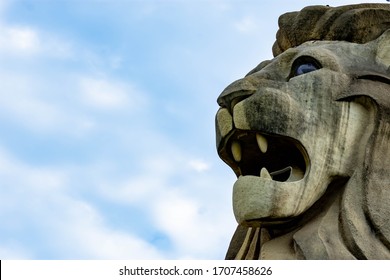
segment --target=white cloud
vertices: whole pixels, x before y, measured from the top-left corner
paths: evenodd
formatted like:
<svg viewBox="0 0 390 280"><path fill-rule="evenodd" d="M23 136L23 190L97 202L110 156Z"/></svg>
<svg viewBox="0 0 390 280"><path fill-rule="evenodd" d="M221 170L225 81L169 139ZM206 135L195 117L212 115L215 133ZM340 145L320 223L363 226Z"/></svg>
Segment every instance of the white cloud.
<svg viewBox="0 0 390 280"><path fill-rule="evenodd" d="M1 104L0 106L3 110L3 115L11 116L15 117L23 122L26 126L30 127L39 128L47 128L55 126L62 117L59 108L42 100L41 100L30 95L19 92L14 91L12 95L11 92L0 95Z"/></svg>
<svg viewBox="0 0 390 280"><path fill-rule="evenodd" d="M20 161L4 150L0 150L0 174L1 182L0 217L2 221L1 227L11 231L17 235L18 231L30 231L28 224L39 230L30 232L35 235L35 239L45 239L46 253L71 259L160 259L173 258L177 259L222 258L232 232L234 222L225 210L230 208L229 203L224 203L224 199L214 199L216 175L199 176L197 171L189 168L186 164L188 156L168 147L162 153L140 162L144 169L138 176L130 176L121 186L110 171L91 169L87 166L50 167L44 166L32 166ZM162 251L152 243L130 232L108 226L103 210L89 201L89 197L98 195L104 200L117 202L119 205L135 207L144 215L136 218L129 215L129 219L150 219L152 223L149 228L166 236L173 247L168 251ZM26 243L15 238L15 244L9 247L0 245L6 258L35 258L30 252L38 253L32 244ZM80 189L74 183L79 181L80 173L85 177L80 184L86 186ZM102 180L108 183L102 191L102 186L95 188L95 183ZM203 194L205 187L210 189L206 198ZM84 200L80 193L88 191L88 195ZM181 182L175 182L176 176L182 177ZM92 185L98 193L91 192ZM164 156L165 152L172 157ZM214 204L210 203L210 199L214 200Z"/></svg>
<svg viewBox="0 0 390 280"><path fill-rule="evenodd" d="M59 79L56 81L52 79L47 79L35 74L25 75L21 73L17 74L3 70L0 73L0 83L2 87L0 97L0 120L19 124L23 127L33 131L46 132L52 132L71 135L81 135L87 133L95 127L94 120L84 112L80 108L79 104L68 104L61 102L67 92L66 88L59 86L59 84L64 83L66 79ZM75 102L77 100L73 95L69 98ZM72 87L70 84L68 91L72 93Z"/></svg>
<svg viewBox="0 0 390 280"><path fill-rule="evenodd" d="M104 222L101 215L90 205L82 201L73 200L68 198L62 206L63 210L61 214L56 221L51 221L50 228L57 236L53 238L53 243L57 245L60 252L69 258L94 259L163 259L164 255L159 252L155 247L144 240L131 234L109 228Z"/></svg>
<svg viewBox="0 0 390 280"><path fill-rule="evenodd" d="M70 185L68 181L76 176L69 171L45 167L33 167L19 161L3 150L0 150L0 173L1 183L0 211L2 239L0 243L0 257L5 258L27 258L34 257L29 251L35 251L34 247L40 244L27 244L22 240L18 240L18 231L28 231L37 238L45 240L46 250L55 250L50 253L63 258L78 259L161 259L165 257L158 249L141 238L134 235L110 228L105 222L102 214L90 202L72 196L76 191L69 189ZM12 230L12 236L4 239L5 233ZM6 240L9 245L2 245ZM33 224L32 229L27 225Z"/></svg>
<svg viewBox="0 0 390 280"><path fill-rule="evenodd" d="M143 109L146 100L145 97L132 86L131 85L116 81L110 81L106 79L90 78L82 78L80 81L80 89L83 96L84 102L89 105L101 109L116 109L120 108L133 109Z"/></svg>
<svg viewBox="0 0 390 280"><path fill-rule="evenodd" d="M46 57L69 58L74 55L74 49L71 42L58 37L53 34L46 34L37 29L30 26L17 26L2 24L0 21L0 53L16 56L27 56L42 55Z"/></svg>
<svg viewBox="0 0 390 280"><path fill-rule="evenodd" d="M210 164L204 161L205 160L197 159L192 159L194 160L190 160L189 163L188 163L191 168L198 172L202 172L206 171L210 169Z"/></svg>
<svg viewBox="0 0 390 280"><path fill-rule="evenodd" d="M75 234L77 247L81 249L81 254L83 258L94 259L136 259L140 260L147 259L163 259L166 257L158 251L155 247L141 239L119 231L107 230L98 225L83 226L78 227L73 234ZM69 257L74 258L74 255Z"/></svg>
<svg viewBox="0 0 390 280"><path fill-rule="evenodd" d="M191 198L177 191L171 190L167 190L167 192L157 201L152 205L154 220L157 227L168 235L174 244L174 249L178 258L182 259L211 258L223 257L233 230L234 225L234 221L229 219L229 215L222 211L226 206L216 207L220 212L212 212L212 208L209 200L202 201L194 197ZM213 202L219 205L217 201Z"/></svg>
<svg viewBox="0 0 390 280"><path fill-rule="evenodd" d="M0 28L2 35L0 35L0 45L2 49L9 51L16 52L29 53L33 53L37 52L40 48L40 40L38 35L36 31L28 27L12 27L8 28Z"/></svg>
<svg viewBox="0 0 390 280"><path fill-rule="evenodd" d="M258 30L259 26L259 24L254 18L250 16L247 16L235 22L234 25L234 26L239 32L244 33L249 33Z"/></svg>
<svg viewBox="0 0 390 280"><path fill-rule="evenodd" d="M126 204L144 205L144 206L148 205L145 202L149 203L152 199L155 199L156 194L160 192L163 186L164 182L161 177L156 175L152 169L151 169L150 173L153 173L153 176L147 176L146 174L142 174L128 179L123 182L113 183L112 181L99 184L99 190L103 196L114 201Z"/></svg>
<svg viewBox="0 0 390 280"><path fill-rule="evenodd" d="M139 171L120 181L104 181L104 179L99 179L98 188L101 196L119 203L135 205L147 208L167 192L168 183L172 176L182 171L182 163L177 154L177 151L172 150L170 146L157 140L158 145L157 150L161 145L166 148L160 151L154 150L152 145L150 145L150 155L144 151L138 151L139 153L134 161L137 165L136 167ZM148 139L143 139L140 144L144 144L148 146ZM130 145L133 149L137 149L139 145L135 146L133 141ZM158 139L158 136L154 136L151 141Z"/></svg>
<svg viewBox="0 0 390 280"><path fill-rule="evenodd" d="M122 87L111 84L103 80L83 79L81 82L82 93L84 94L85 101L89 104L94 105L98 107L109 108L113 108L122 106L128 102L128 100L125 91Z"/></svg>
<svg viewBox="0 0 390 280"><path fill-rule="evenodd" d="M106 79L81 78L76 74L65 73L62 77L60 73L51 77L45 77L35 73L29 74L9 72L0 69L0 84L2 85L0 97L0 120L16 123L29 130L44 133L58 133L62 135L79 136L85 135L99 128L100 111L112 111L117 112L121 108L123 113L130 114L143 112L147 106L147 96L128 83Z"/></svg>
<svg viewBox="0 0 390 280"><path fill-rule="evenodd" d="M222 182L217 171L211 169L211 164L199 159L183 151L169 143L165 143L160 139L155 141L159 145L150 147L149 154L144 154L135 160L137 167L137 172L122 180L105 181L97 178L99 195L117 205L127 205L141 209L147 219L152 221L151 227L166 236L172 245L169 256L182 259L223 258L228 243L235 226L235 221L231 212L230 197L230 191L233 181L228 178ZM189 162L188 158L196 158Z"/></svg>

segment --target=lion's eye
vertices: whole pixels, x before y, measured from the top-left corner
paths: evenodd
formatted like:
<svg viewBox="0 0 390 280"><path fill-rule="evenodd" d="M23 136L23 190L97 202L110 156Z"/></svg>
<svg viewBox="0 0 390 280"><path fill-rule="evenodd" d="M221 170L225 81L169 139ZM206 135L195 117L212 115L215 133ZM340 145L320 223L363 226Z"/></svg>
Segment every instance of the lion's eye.
<svg viewBox="0 0 390 280"><path fill-rule="evenodd" d="M313 58L311 57L301 57L294 61L291 74L290 77L294 77L315 71L321 68L321 66L319 62Z"/></svg>
<svg viewBox="0 0 390 280"><path fill-rule="evenodd" d="M317 66L312 63L303 63L305 64L301 64L296 68L295 73L296 76L308 73L314 71L318 69Z"/></svg>

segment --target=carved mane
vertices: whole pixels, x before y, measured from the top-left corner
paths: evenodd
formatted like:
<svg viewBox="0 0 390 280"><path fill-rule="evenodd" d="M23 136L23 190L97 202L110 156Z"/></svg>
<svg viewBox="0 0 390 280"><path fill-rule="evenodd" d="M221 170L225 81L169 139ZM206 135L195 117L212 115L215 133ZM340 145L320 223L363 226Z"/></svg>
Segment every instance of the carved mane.
<svg viewBox="0 0 390 280"><path fill-rule="evenodd" d="M279 29L276 35L276 41L273 46L273 54L276 56L290 48L298 46L305 42L315 40L338 41L344 41L356 43L365 43L374 40L390 28L390 4L357 4L337 7L321 6L310 6L303 9L299 12L291 12L280 16L278 21Z"/></svg>
<svg viewBox="0 0 390 280"><path fill-rule="evenodd" d="M307 211L316 211L317 221L312 221L313 215L304 222L305 227L293 230L279 241L281 245L292 247L291 256L286 258L308 259L313 258L344 259L390 259L390 45L383 45L387 63L387 68L381 69L370 69L366 74L356 77L356 81L347 93L337 97L337 100L349 100L364 99L374 105L374 123L371 127L373 131L368 141L362 166L357 167L355 173L349 178L331 185L323 196L326 200L321 199ZM344 41L362 44L375 40L390 29L390 4L359 4L338 7L320 6L313 6L307 7L298 12L293 12L282 15L279 19L279 28L273 48L273 53L275 57L289 49L310 41ZM264 242L270 240L270 235L278 236L278 229L269 231L265 228L250 228L239 225L233 237L226 255L226 259L262 259L261 247ZM311 242L320 242L323 250L327 255L311 255L310 250ZM294 244L287 244L293 235ZM334 236L326 236L330 231L334 231ZM312 239L307 241L307 234L313 235ZM331 225L330 218L339 224Z"/></svg>

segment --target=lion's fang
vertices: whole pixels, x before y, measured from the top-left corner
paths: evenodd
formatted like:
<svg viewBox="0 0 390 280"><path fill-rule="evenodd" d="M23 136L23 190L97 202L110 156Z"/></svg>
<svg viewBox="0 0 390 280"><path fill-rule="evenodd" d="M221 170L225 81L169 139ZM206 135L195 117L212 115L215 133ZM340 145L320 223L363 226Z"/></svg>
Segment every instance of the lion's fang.
<svg viewBox="0 0 390 280"><path fill-rule="evenodd" d="M233 157L236 162L240 162L241 160L241 155L242 157L241 150L241 146L239 142L237 141L233 141L231 146L231 150Z"/></svg>
<svg viewBox="0 0 390 280"><path fill-rule="evenodd" d="M261 168L260 172L260 176L261 178L270 179L272 180L272 177L268 171L264 166L263 168Z"/></svg>
<svg viewBox="0 0 390 280"><path fill-rule="evenodd" d="M258 133L257 132L256 137L257 143L262 153L266 153L266 152L268 148L268 142L266 138L262 135Z"/></svg>

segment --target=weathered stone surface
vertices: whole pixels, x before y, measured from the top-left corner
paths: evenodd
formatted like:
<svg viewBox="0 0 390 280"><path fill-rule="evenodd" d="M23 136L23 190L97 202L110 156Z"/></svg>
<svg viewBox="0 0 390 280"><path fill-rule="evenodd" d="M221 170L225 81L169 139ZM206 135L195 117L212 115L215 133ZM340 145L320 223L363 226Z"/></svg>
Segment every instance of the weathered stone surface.
<svg viewBox="0 0 390 280"><path fill-rule="evenodd" d="M322 6L307 7L301 11L282 15L279 20L279 29L273 49L276 58L261 63L245 77L229 85L217 99L221 107L216 118L217 149L220 156L234 171L238 178L233 188L233 209L238 225L226 256L227 259L390 259L390 19L390 5L361 4L334 8Z"/></svg>

